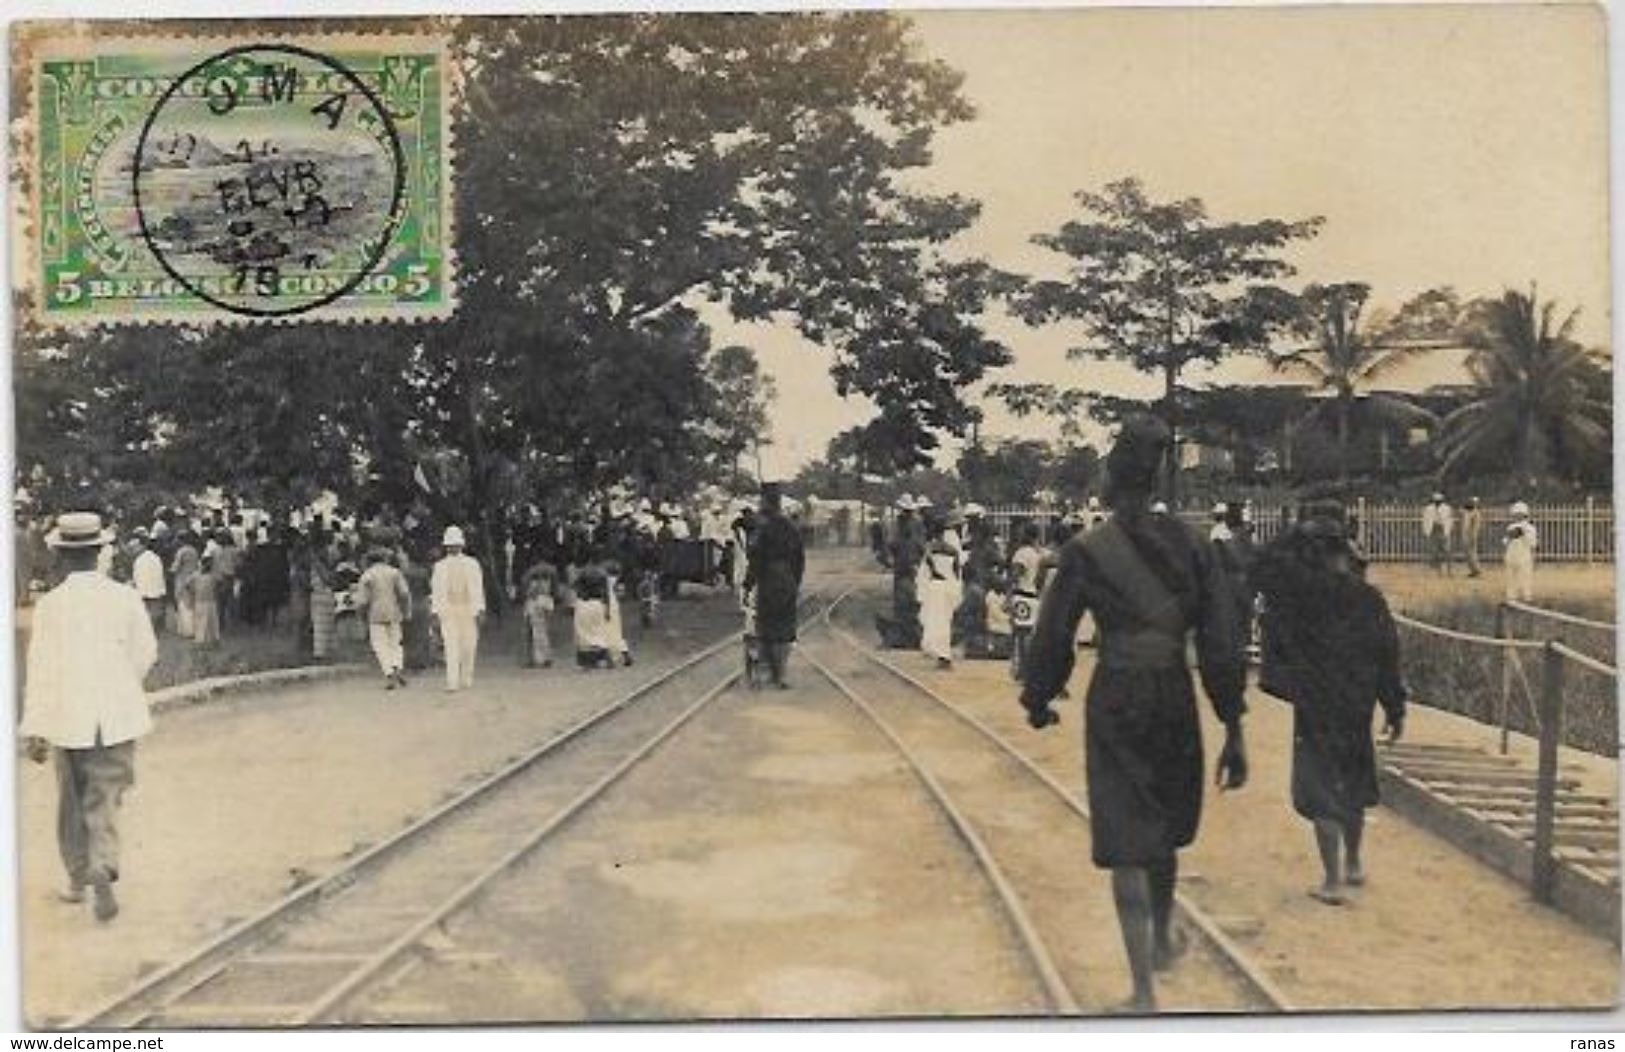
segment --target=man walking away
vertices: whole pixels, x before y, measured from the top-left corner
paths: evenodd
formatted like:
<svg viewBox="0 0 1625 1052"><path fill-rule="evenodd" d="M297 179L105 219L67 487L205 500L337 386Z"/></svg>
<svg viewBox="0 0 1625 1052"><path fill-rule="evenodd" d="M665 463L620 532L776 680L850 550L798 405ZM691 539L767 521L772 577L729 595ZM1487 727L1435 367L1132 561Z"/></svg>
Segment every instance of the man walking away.
<svg viewBox="0 0 1625 1052"><path fill-rule="evenodd" d="M132 578L134 586L146 609L155 633L162 629L168 594L163 560L152 548L145 529L138 529L134 535L138 552L132 564Z"/></svg>
<svg viewBox="0 0 1625 1052"><path fill-rule="evenodd" d="M391 554L382 548L374 548L367 554L368 568L362 574L353 591L357 608L365 610L370 642L384 678L386 691L406 686L404 674L404 622L412 616L410 589L404 576L389 560Z"/></svg>
<svg viewBox="0 0 1625 1052"><path fill-rule="evenodd" d="M1475 578L1481 576L1481 567L1479 559L1479 550L1483 528L1483 514L1478 497L1474 496L1465 500L1461 513L1461 534L1465 560L1469 576Z"/></svg>
<svg viewBox="0 0 1625 1052"><path fill-rule="evenodd" d="M1186 657L1188 637L1194 632L1202 682L1226 735L1217 765L1221 787L1238 788L1245 782L1247 767L1241 727L1245 673L1242 630L1226 576L1213 560L1212 546L1174 516L1152 515L1148 508L1173 437L1167 426L1151 416L1127 420L1106 462L1106 494L1114 513L1106 523L1065 543L1054 578L1043 595L1021 700L1031 726L1042 729L1060 720L1049 706L1065 687L1075 665L1077 625L1086 610L1094 609L1100 625L1099 657L1086 699L1085 744L1093 861L1111 872L1114 899L1133 981L1132 1011L1156 1011L1153 971L1170 968L1186 942L1172 924L1178 849L1191 844L1198 829L1204 781L1200 722Z"/></svg>
<svg viewBox="0 0 1625 1052"><path fill-rule="evenodd" d="M1335 906L1347 902L1345 887L1365 884L1362 851L1365 811L1380 802L1372 729L1373 709L1382 705L1390 741L1401 737L1407 696L1400 674L1398 632L1382 594L1359 578L1352 563L1344 506L1333 500L1307 505L1302 521L1293 531L1274 541L1257 562L1255 574L1266 600L1268 653L1260 679L1261 688L1293 705L1291 800L1295 810L1311 823L1323 866L1323 882L1308 893L1319 902Z"/></svg>
<svg viewBox="0 0 1625 1052"><path fill-rule="evenodd" d="M1435 492L1429 504L1422 511L1422 530L1427 548L1429 564L1438 572L1447 576L1450 572L1452 521L1452 511L1442 492Z"/></svg>
<svg viewBox="0 0 1625 1052"><path fill-rule="evenodd" d="M436 563L431 576L431 610L439 624L445 652L447 692L472 687L480 623L485 611L485 601L483 575L478 561L464 553L465 537L460 527L453 525L444 530L442 545L446 554Z"/></svg>
<svg viewBox="0 0 1625 1052"><path fill-rule="evenodd" d="M135 741L153 726L142 681L156 659L157 647L148 611L135 591L95 572L99 552L111 540L98 514L84 512L63 514L47 539L67 572L65 580L37 602L28 657L24 714L18 731L35 763L54 757L59 791L57 833L68 881L63 900L83 903L87 886L94 890L96 919L109 921L119 912L112 885L119 879L117 811L123 792L133 784Z"/></svg>
<svg viewBox="0 0 1625 1052"><path fill-rule="evenodd" d="M755 589L757 606L756 625L773 683L780 689L788 689L785 674L789 651L797 636L797 598L805 567L804 547L799 531L783 514L781 489L778 483L766 483L762 488L760 525L751 547L745 589Z"/></svg>

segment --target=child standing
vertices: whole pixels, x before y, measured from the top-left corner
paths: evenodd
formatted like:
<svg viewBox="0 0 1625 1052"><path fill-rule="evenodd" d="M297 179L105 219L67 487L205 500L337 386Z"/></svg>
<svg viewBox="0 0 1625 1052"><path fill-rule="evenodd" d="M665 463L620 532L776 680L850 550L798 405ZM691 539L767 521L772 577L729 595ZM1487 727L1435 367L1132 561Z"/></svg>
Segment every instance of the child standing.
<svg viewBox="0 0 1625 1052"><path fill-rule="evenodd" d="M603 599L607 613L609 628L609 645L613 656L617 657L623 666L631 667L634 663L632 653L625 637L618 592L620 569L619 564L610 559L603 568L604 592Z"/></svg>
<svg viewBox="0 0 1625 1052"><path fill-rule="evenodd" d="M529 660L533 667L550 668L553 664L549 631L549 619L555 608L555 601L552 594L552 579L544 575L536 575L528 578L524 613L529 639Z"/></svg>
<svg viewBox="0 0 1625 1052"><path fill-rule="evenodd" d="M1037 618L1041 577L1044 555L1038 544L1040 531L1035 523L1027 522L1022 528L1020 545L1012 557L1010 571L1010 588L1006 608L1010 619L1012 636L1011 665L1012 678L1019 683L1025 680L1026 657Z"/></svg>
<svg viewBox="0 0 1625 1052"><path fill-rule="evenodd" d="M989 660L1002 660L1011 658L1013 654L1013 626L1008 609L1008 597L1004 580L996 576L989 584L985 596L986 656Z"/></svg>
<svg viewBox="0 0 1625 1052"><path fill-rule="evenodd" d="M743 617L742 633L747 687L753 690L758 689L761 685L763 667L763 657L760 640L757 631L757 617L756 596L754 588L743 588L740 594L740 600Z"/></svg>
<svg viewBox="0 0 1625 1052"><path fill-rule="evenodd" d="M583 573L577 581L573 618L575 648L578 666L584 671L614 667L611 652L611 632L608 607L604 599L604 577L596 572Z"/></svg>
<svg viewBox="0 0 1625 1052"><path fill-rule="evenodd" d="M199 571L191 576L185 587L192 614L193 643L203 647L213 647L220 642L220 613L218 603L220 579L215 570L213 557L202 557Z"/></svg>

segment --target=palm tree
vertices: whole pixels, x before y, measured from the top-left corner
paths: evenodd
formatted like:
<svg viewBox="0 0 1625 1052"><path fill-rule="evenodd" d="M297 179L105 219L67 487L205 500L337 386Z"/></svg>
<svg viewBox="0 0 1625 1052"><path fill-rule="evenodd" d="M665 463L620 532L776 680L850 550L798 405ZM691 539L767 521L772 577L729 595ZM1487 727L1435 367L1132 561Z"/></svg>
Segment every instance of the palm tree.
<svg viewBox="0 0 1625 1052"><path fill-rule="evenodd" d="M1368 386L1401 362L1432 346L1428 343L1385 341L1361 330L1361 317L1371 288L1362 282L1309 285L1300 296L1302 315L1299 332L1313 339L1312 345L1271 359L1277 370L1296 370L1307 375L1318 390L1328 395L1301 422L1320 422L1333 413L1337 435L1340 482L1349 478L1349 449L1355 405L1362 400L1372 414L1385 421L1433 422L1432 413L1402 398L1370 391Z"/></svg>
<svg viewBox="0 0 1625 1052"><path fill-rule="evenodd" d="M1611 385L1606 367L1572 338L1579 310L1570 311L1559 324L1556 302L1540 303L1533 285L1527 295L1509 289L1500 299L1480 305L1466 338L1476 352L1469 362L1475 390L1472 400L1446 417L1441 430L1442 476L1475 463L1511 462L1521 482L1556 468L1572 474L1586 458L1605 454L1611 446Z"/></svg>

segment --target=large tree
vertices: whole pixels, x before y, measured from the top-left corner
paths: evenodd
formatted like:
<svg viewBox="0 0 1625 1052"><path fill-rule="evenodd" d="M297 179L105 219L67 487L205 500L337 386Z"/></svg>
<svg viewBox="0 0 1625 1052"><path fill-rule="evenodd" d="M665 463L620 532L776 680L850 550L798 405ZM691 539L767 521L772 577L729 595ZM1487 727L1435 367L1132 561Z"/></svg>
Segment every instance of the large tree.
<svg viewBox="0 0 1625 1052"><path fill-rule="evenodd" d="M462 19L454 24L465 89L456 115L459 311L447 322L401 326L122 330L83 342L100 355L90 373L19 366L19 399L57 407L107 404L136 435L116 437L121 450L163 450L163 472L178 485L275 483L292 498L309 485L410 495L420 460L461 464L455 514L470 517L491 544L491 515L519 481L584 496L618 482L682 485L686 468L715 454L714 434L736 428L699 309L710 299L741 319L784 321L829 351L835 385L878 404L896 462L922 464L945 432L964 431L976 417L962 393L1009 356L974 320L1004 280L983 263L949 259L940 246L975 220L976 202L910 191L899 176L930 163L934 131L971 116L956 72L920 53L906 20L886 13L753 16L663 15ZM43 425L26 431L20 463L41 462ZM149 352L161 355L164 381L140 375ZM128 409L113 408L100 389L128 392Z"/></svg>
<svg viewBox="0 0 1625 1052"><path fill-rule="evenodd" d="M599 343L710 298L744 320L784 320L830 352L837 388L871 397L893 425L900 455L923 461L943 431L961 431L972 422L961 391L1009 356L973 320L1001 281L985 264L949 260L938 247L973 222L979 208L964 198L911 193L897 176L928 164L935 129L970 117L957 72L918 53L906 20L880 13L751 16L667 15L471 21L465 28L470 106L462 126L478 156L463 161L458 219L465 272L476 284L473 300L513 326L555 333L546 372L558 357L592 357ZM479 310L464 313L463 324L486 325ZM462 342L454 324L442 335ZM548 398L528 399L546 412Z"/></svg>
<svg viewBox="0 0 1625 1052"><path fill-rule="evenodd" d="M1611 448L1612 414L1611 381L1602 356L1588 351L1573 338L1579 310L1560 316L1555 301L1540 302L1533 286L1527 295L1510 289L1499 299L1481 305L1464 336L1476 352L1469 362L1475 389L1470 402L1445 417L1441 431L1441 475L1510 465L1520 486L1550 473L1569 478L1607 474L1596 469L1606 464Z"/></svg>
<svg viewBox="0 0 1625 1052"><path fill-rule="evenodd" d="M713 420L708 436L716 448L713 470L739 481L739 459L748 451L755 451L770 441L769 410L778 396L774 378L763 373L754 351L747 347L735 344L718 349L708 360L707 371L714 405Z"/></svg>
<svg viewBox="0 0 1625 1052"><path fill-rule="evenodd" d="M1080 324L1085 341L1071 350L1073 358L1119 359L1162 379L1163 392L1156 409L1177 430L1182 373L1193 363L1215 363L1238 351L1262 351L1294 321L1295 301L1291 294L1273 283L1294 273L1281 253L1293 243L1316 235L1323 220L1214 221L1200 198L1153 202L1137 179L1128 178L1107 185L1102 192L1080 191L1076 196L1084 215L1033 241L1070 259L1067 278L1032 282L1014 301L1024 320L1035 325L1064 321ZM1178 457L1171 451L1169 476L1172 481Z"/></svg>

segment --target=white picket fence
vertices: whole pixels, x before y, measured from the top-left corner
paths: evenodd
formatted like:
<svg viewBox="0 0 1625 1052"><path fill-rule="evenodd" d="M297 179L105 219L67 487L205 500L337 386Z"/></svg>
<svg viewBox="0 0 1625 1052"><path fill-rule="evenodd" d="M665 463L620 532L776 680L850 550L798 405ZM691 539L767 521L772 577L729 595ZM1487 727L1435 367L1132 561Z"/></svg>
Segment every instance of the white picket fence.
<svg viewBox="0 0 1625 1052"><path fill-rule="evenodd" d="M1539 559L1544 562L1612 562L1615 549L1614 510L1610 502L1591 499L1579 504L1531 504L1531 517L1539 534ZM1428 556L1427 542L1421 530L1422 504L1373 503L1360 500L1350 509L1358 516L1361 544L1373 562L1425 562ZM1498 562L1502 553L1502 539L1511 517L1505 505L1483 508L1483 528L1477 544L1480 561ZM1056 521L1062 514L1058 509L1035 506L1006 505L989 508L989 516L1001 534L1008 538L1016 524L1031 520L1047 525ZM1280 506L1265 505L1255 509L1255 538L1262 543L1274 538L1281 526ZM1205 533L1210 521L1207 511L1182 511L1179 516ZM1459 561L1465 557L1458 511L1452 545L1452 558Z"/></svg>

